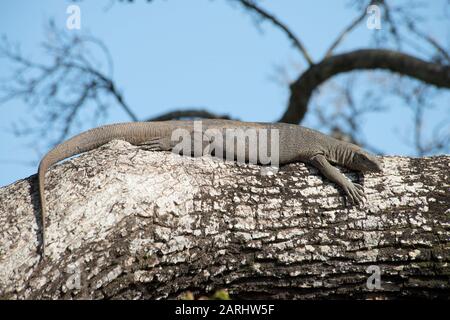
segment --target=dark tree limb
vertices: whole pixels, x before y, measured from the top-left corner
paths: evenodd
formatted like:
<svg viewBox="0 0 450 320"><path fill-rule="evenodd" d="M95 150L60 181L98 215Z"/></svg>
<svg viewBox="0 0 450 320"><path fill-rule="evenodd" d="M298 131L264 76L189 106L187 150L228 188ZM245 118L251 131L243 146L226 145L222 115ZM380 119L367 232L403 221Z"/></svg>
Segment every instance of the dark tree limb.
<svg viewBox="0 0 450 320"><path fill-rule="evenodd" d="M279 121L289 123L299 123L303 118L308 109L308 104L315 89L327 80L338 74L358 70L370 70L379 69L394 72L420 80L428 84L443 88L450 88L450 66L446 66L434 63L428 62L406 54L394 51L378 49L364 49L333 56L325 59L321 62L312 66L299 77L295 82L291 84L291 94L287 110Z"/></svg>

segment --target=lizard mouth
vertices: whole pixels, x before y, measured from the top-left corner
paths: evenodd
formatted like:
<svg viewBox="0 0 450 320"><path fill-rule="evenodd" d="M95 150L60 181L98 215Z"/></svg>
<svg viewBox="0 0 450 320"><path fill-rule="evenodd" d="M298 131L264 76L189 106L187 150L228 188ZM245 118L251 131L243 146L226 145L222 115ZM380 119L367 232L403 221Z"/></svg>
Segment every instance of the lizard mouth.
<svg viewBox="0 0 450 320"><path fill-rule="evenodd" d="M375 172L382 172L383 168L381 163L378 159L374 159L371 167L371 170Z"/></svg>

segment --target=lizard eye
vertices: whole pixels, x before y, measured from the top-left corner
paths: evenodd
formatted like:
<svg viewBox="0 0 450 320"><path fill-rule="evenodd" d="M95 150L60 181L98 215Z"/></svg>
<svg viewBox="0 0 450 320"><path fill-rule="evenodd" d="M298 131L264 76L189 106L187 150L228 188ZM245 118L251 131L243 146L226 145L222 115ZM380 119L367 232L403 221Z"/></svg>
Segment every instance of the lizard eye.
<svg viewBox="0 0 450 320"><path fill-rule="evenodd" d="M367 169L367 165L368 167L370 164L370 159L363 153L357 152L356 154L355 152L354 160L355 164L360 168L358 169Z"/></svg>
<svg viewBox="0 0 450 320"><path fill-rule="evenodd" d="M370 160L367 155L363 154L365 153L360 153L362 154L359 154L360 158L362 161L366 161Z"/></svg>
<svg viewBox="0 0 450 320"><path fill-rule="evenodd" d="M360 168L364 170L375 171L382 171L381 166L379 162L376 158L375 156L371 156L362 152L356 154L356 161Z"/></svg>

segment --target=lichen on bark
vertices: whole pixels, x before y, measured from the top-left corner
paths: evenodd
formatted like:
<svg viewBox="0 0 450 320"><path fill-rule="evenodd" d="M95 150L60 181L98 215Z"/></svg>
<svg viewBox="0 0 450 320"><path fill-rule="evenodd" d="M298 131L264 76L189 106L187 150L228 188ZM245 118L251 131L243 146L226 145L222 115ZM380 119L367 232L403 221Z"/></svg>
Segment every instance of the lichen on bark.
<svg viewBox="0 0 450 320"><path fill-rule="evenodd" d="M50 169L46 179L46 194L48 209L46 259L40 262L38 247L41 240L39 223L40 215L36 177L32 176L0 189L0 297L10 299L38 298L141 299L176 298L188 291L201 295L226 287L232 298L347 298L450 297L450 233L449 156L423 158L383 157L383 173L361 175L341 169L351 180L358 180L363 184L368 200L363 208L347 205L338 187L321 176L316 169L301 163L287 165L274 172L258 166L217 160L209 157L189 158L163 152L148 152L122 141L114 141L102 147ZM367 287L370 265L380 269L381 289Z"/></svg>

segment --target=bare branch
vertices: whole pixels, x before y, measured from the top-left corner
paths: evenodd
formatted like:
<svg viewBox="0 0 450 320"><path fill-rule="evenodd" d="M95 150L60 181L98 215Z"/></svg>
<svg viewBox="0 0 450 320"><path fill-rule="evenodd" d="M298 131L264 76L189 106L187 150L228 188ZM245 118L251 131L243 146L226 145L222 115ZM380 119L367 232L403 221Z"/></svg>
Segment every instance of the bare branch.
<svg viewBox="0 0 450 320"><path fill-rule="evenodd" d="M345 39L345 37L363 21L367 14L367 7L375 3L379 3L379 0L371 0L368 6L364 8L359 16L354 19L337 37L333 42L330 47L325 54L325 58L326 58L330 57L333 53L334 49Z"/></svg>
<svg viewBox="0 0 450 320"><path fill-rule="evenodd" d="M284 32L287 36L292 42L294 46L298 49L310 66L314 64L313 60L304 46L300 40L289 28L273 15L269 13L255 4L254 1L248 0L236 0L239 2L246 8L256 13L261 17L269 21Z"/></svg>
<svg viewBox="0 0 450 320"><path fill-rule="evenodd" d="M168 112L155 117L150 118L146 121L163 121L167 120L188 119L196 118L211 119L232 119L227 115L219 115L215 114L203 109L189 109L185 110L177 110Z"/></svg>
<svg viewBox="0 0 450 320"><path fill-rule="evenodd" d="M389 31L395 40L398 49L399 48L400 49L402 41L401 42L399 31L396 23L393 16L392 17L391 10L392 10L385 0L381 0L379 1L380 5L384 8L384 18L387 23L389 27Z"/></svg>
<svg viewBox="0 0 450 320"><path fill-rule="evenodd" d="M279 121L289 123L299 123L303 118L307 110L309 101L314 90L321 84L332 77L338 74L356 70L382 69L394 72L415 78L431 85L443 88L450 88L450 66L446 66L428 62L406 54L389 50L373 49L368 49L364 50L359 50L327 58L318 64L312 66L297 79L291 86L291 95L287 110Z"/></svg>
<svg viewBox="0 0 450 320"><path fill-rule="evenodd" d="M408 29L427 42L433 47L434 47L437 52L441 57L442 59L446 61L446 64L450 64L450 55L448 51L441 45L438 42L438 41L431 36L419 30L418 29L412 22L411 22L407 25Z"/></svg>
<svg viewBox="0 0 450 320"><path fill-rule="evenodd" d="M385 110L376 99L373 101L373 97L365 95L363 99L364 103L361 104L356 94L361 92L354 86L359 85L361 76L356 74L349 74L343 84L339 81L328 81L325 87L320 89L312 110L319 123L319 127L327 132L332 136L337 139L358 145L376 154L384 154L380 149L370 144L364 137L364 121L368 114ZM327 94L319 94L324 90Z"/></svg>
<svg viewBox="0 0 450 320"><path fill-rule="evenodd" d="M119 104L133 121L137 121L139 120L138 118L131 109L124 101L124 99L121 93L117 91L117 90L113 82L108 83L110 84L109 89L111 93L116 99Z"/></svg>
<svg viewBox="0 0 450 320"><path fill-rule="evenodd" d="M403 100L406 107L412 111L412 116L413 120L412 127L408 129L405 133L400 135L404 143L415 149L416 155L421 157L427 154L440 152L445 153L449 152L450 144L447 142L450 141L450 133L448 125L450 119L445 119L445 114L441 116L442 121L434 127L434 130L425 130L428 125L426 122L426 117L435 106L432 102L433 93L430 87L422 83L406 86L403 82L399 82L398 85L393 86L394 93Z"/></svg>
<svg viewBox="0 0 450 320"><path fill-rule="evenodd" d="M44 64L32 60L20 52L20 47L10 44L5 37L0 45L0 54L11 62L15 69L11 77L1 80L0 95L0 103L19 98L23 99L30 107L41 107L36 113L38 128L27 130L27 134L40 133L40 137L47 137L49 132L58 132L59 138L53 143L58 143L68 135L82 108L91 105L99 112L92 112L93 116L105 115L106 99L112 97L115 101L133 121L138 121L137 117L126 103L123 96L117 88L112 79L113 66L111 57L107 48L100 40L88 35L70 35L62 31L58 31L51 20L46 31L47 39L42 43L42 47L52 60L48 63ZM105 56L107 74L102 71L102 64L95 59L96 55L92 53L92 49L99 50Z"/></svg>

